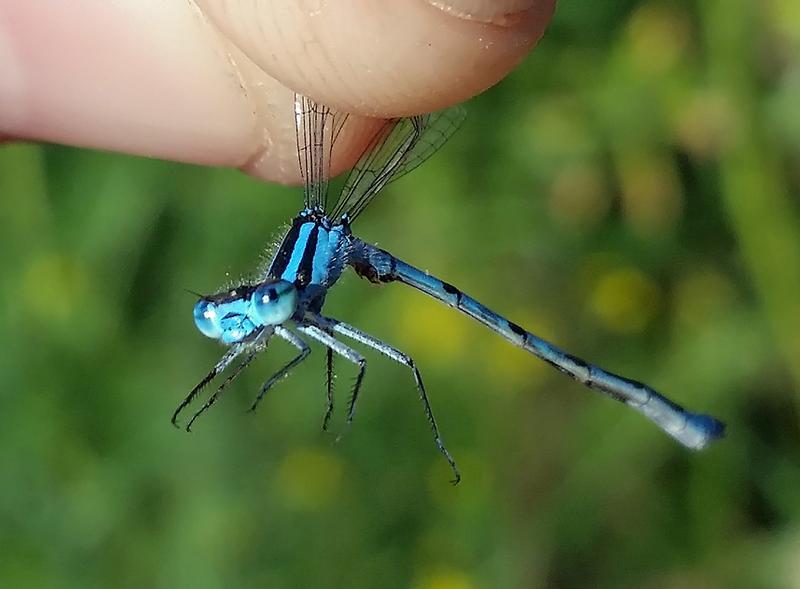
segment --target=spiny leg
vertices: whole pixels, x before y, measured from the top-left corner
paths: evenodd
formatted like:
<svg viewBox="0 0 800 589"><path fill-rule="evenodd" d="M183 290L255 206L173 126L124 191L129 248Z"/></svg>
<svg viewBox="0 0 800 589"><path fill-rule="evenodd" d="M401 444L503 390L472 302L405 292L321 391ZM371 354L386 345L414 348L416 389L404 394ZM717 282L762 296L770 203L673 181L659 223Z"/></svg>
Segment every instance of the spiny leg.
<svg viewBox="0 0 800 589"><path fill-rule="evenodd" d="M315 339L336 353L358 366L359 370L351 394L348 411L347 420L347 425L351 426L354 416L354 410L361 386L366 370L366 361L361 354L351 348L338 340L324 330L312 324L298 325L298 329ZM341 439L341 433L336 440Z"/></svg>
<svg viewBox="0 0 800 589"><path fill-rule="evenodd" d="M418 389L419 395L424 407L425 414L433 434L435 443L439 451L449 464L453 472L454 478L451 482L456 485L460 480L461 476L454 459L447 449L445 445L434 416L420 373L411 357L380 340L350 325L331 318L323 317L328 327L334 331L372 348L391 359L408 367L412 372Z"/></svg>
<svg viewBox="0 0 800 589"><path fill-rule="evenodd" d="M322 431L328 431L328 426L334 410L334 379L335 377L333 367L333 350L330 348L326 348L326 380L327 408L323 420Z"/></svg>
<svg viewBox="0 0 800 589"><path fill-rule="evenodd" d="M254 413L258 405L266 393L280 380L287 376L291 370L308 356L311 350L303 340L287 329L277 325L274 330L276 334L297 348L299 351L298 355L285 365L266 381L249 410Z"/></svg>
<svg viewBox="0 0 800 589"><path fill-rule="evenodd" d="M243 344L235 344L229 349L215 365L212 369L190 392L175 410L170 421L174 426L179 427L177 420L180 414L194 399L201 390L218 375L226 369L232 362L237 357L246 349L247 345Z"/></svg>
<svg viewBox="0 0 800 589"><path fill-rule="evenodd" d="M219 396L230 382L234 380L252 361L257 354L266 348L266 342L258 342L251 350L246 357L236 368L233 373L228 376L220 385L217 389L195 413L186 425L186 431L190 432L193 424L198 417L216 403Z"/></svg>

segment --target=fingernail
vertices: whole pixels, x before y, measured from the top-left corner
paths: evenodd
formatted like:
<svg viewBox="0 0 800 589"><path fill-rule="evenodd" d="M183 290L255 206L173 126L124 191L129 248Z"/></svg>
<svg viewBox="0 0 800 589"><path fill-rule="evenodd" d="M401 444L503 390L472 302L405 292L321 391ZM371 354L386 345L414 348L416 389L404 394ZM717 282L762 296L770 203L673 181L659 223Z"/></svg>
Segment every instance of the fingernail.
<svg viewBox="0 0 800 589"><path fill-rule="evenodd" d="M541 5L551 5L551 0L426 0L433 6L447 13L459 18L494 24L500 26L512 26L525 17L527 12L536 8Z"/></svg>

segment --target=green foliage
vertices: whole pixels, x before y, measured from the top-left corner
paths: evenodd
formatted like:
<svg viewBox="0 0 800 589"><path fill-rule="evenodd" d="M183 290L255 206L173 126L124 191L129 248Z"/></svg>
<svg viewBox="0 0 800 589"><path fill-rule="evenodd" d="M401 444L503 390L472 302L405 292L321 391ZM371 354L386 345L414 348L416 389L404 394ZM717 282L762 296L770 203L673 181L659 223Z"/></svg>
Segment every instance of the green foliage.
<svg viewBox="0 0 800 589"><path fill-rule="evenodd" d="M687 453L634 413L589 392L452 311L398 285L378 288L348 277L331 293L327 311L410 352L423 372L442 431L465 476L460 487L448 486L448 468L433 446L409 373L368 351L370 366L356 423L339 444L318 431L324 410L324 355L317 347L307 363L269 395L256 417L244 413L263 380L292 353L276 341L188 435L168 425L172 409L223 352L192 327L190 289L205 292L250 271L300 203L298 190L261 184L237 173L57 147L15 146L0 148L0 269L0 375L0 578L4 587L318 587L450 589L525 587L798 587L800 496L798 397L800 374L800 234L797 205L800 153L800 20L793 0L767 2L565 2L536 53L502 84L472 101L465 128L432 160L390 188L358 222L358 234L459 286L520 324L609 369L651 383L679 402L726 419L730 436L704 453ZM354 371L339 362L337 431Z"/></svg>

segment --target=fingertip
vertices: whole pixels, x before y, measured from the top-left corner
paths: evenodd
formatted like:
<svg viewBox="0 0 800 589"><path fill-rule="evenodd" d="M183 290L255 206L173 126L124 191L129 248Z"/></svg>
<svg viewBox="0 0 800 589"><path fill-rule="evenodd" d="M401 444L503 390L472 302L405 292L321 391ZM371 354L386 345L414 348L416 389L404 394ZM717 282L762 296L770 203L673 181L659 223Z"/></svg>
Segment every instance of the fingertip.
<svg viewBox="0 0 800 589"><path fill-rule="evenodd" d="M437 110L466 99L498 81L526 55L543 31L552 10L553 0L532 0L528 9L523 0L398 0L377 3L369 0L339 0L332 2L210 0L182 3L143 3L133 0L99 3L94 0L74 0L68 5L34 2L0 3L0 126L3 136L64 143L208 165L238 167L259 178L286 183L300 182L292 110L293 91L301 92L324 104L367 117L388 118ZM347 133L338 142L332 173L350 167L382 121L351 116Z"/></svg>
<svg viewBox="0 0 800 589"><path fill-rule="evenodd" d="M294 109L295 94L271 78L247 59L241 59L239 69L245 87L256 105L256 126L258 137L248 158L236 167L253 177L284 184L302 184L298 156ZM354 165L368 143L385 121L378 119L347 115L347 122L338 137L330 166L331 175L336 176Z"/></svg>
<svg viewBox="0 0 800 589"><path fill-rule="evenodd" d="M501 0L494 6L491 0L479 0L438 2L434 0L400 0L377 3L369 0L342 0L332 3L298 3L294 0L274 0L268 3L241 2L234 0L198 0L204 12L232 42L260 67L283 84L324 103L366 116L389 118L432 111L466 100L497 82L519 63L541 36L552 13L554 0Z"/></svg>
<svg viewBox="0 0 800 589"><path fill-rule="evenodd" d="M534 21L546 24L552 15L555 5L555 0L550 1L534 0L426 0L429 4L454 16L465 19L478 21L503 27L511 27L519 25L537 27Z"/></svg>
<svg viewBox="0 0 800 589"><path fill-rule="evenodd" d="M70 2L0 2L0 128L4 133L32 139L57 142L211 165L237 165L252 147L253 126L252 106L231 69L224 40L188 3L74 0Z"/></svg>

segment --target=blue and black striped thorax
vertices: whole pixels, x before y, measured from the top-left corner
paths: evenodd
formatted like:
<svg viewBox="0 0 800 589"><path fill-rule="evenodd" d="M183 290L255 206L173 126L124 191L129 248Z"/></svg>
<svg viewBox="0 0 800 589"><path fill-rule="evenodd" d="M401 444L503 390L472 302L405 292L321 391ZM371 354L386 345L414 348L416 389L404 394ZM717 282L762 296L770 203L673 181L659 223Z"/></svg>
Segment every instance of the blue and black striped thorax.
<svg viewBox="0 0 800 589"><path fill-rule="evenodd" d="M304 290L317 291L319 287L325 290L338 280L347 262L347 253L352 234L346 217L334 223L319 209L305 209L294 219L277 252L268 270L268 277L285 280L294 284L302 294Z"/></svg>

